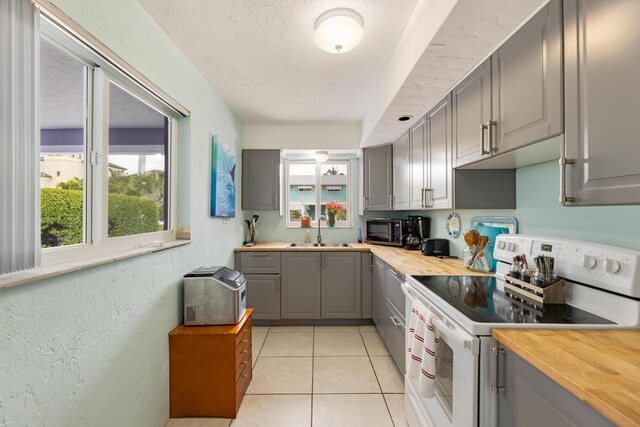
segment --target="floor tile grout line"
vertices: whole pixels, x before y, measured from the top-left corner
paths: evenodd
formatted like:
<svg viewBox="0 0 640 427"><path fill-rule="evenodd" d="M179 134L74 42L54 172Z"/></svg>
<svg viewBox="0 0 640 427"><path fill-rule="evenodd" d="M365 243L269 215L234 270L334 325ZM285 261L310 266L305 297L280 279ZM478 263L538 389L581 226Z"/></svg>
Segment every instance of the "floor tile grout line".
<svg viewBox="0 0 640 427"><path fill-rule="evenodd" d="M310 423L310 427L313 427L313 417L314 395L314 386L315 364L315 330L315 326L313 327L312 350L312 354L311 365L312 363L311 372L311 394Z"/></svg>
<svg viewBox="0 0 640 427"><path fill-rule="evenodd" d="M385 404L386 409L392 424L395 427L395 423L388 404L385 397L384 396L384 392L380 383L377 372L371 358L372 357L369 353L368 347L367 347L365 343L365 347L367 350L369 361L375 376L382 395L383 400ZM364 343L364 339L362 336L362 331L360 331L361 337Z"/></svg>

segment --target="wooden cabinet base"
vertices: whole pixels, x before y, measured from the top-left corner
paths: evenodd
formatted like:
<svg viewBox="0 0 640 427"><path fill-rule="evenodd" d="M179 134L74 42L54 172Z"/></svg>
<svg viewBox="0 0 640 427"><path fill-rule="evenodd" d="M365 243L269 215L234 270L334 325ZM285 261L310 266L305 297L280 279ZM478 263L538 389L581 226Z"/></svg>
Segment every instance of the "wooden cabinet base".
<svg viewBox="0 0 640 427"><path fill-rule="evenodd" d="M169 334L170 354L170 418L193 417L217 417L235 418L252 376L251 317L252 309L248 308L245 315L237 325L209 326L178 326Z"/></svg>

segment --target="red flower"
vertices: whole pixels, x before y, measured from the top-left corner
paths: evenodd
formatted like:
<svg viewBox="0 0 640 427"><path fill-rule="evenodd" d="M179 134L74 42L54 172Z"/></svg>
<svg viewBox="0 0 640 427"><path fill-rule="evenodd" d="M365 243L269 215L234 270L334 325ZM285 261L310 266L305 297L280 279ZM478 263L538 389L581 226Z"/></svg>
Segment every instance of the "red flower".
<svg viewBox="0 0 640 427"><path fill-rule="evenodd" d="M338 216L344 212L345 208L336 200L337 201L332 201L327 203L326 206L326 212Z"/></svg>

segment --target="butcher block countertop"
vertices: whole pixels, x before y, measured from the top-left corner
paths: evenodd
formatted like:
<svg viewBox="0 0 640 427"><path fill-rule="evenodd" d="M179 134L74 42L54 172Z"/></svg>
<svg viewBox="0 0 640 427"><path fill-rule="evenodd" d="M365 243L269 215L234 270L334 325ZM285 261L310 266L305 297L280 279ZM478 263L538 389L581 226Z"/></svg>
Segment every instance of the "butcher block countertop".
<svg viewBox="0 0 640 427"><path fill-rule="evenodd" d="M557 330L493 329L493 337L545 374L618 425L625 426L640 426L640 330Z"/></svg>
<svg viewBox="0 0 640 427"><path fill-rule="evenodd" d="M377 256L400 273L408 275L468 275L483 274L476 272L470 271L464 268L462 260L458 259L439 259L435 257L428 256L423 256L420 251L411 251L395 247L368 244L350 243L353 247L304 247L288 248L289 242L263 242L251 247L240 247L235 249L236 252L246 252L269 251L281 252L320 251L357 251L370 252Z"/></svg>

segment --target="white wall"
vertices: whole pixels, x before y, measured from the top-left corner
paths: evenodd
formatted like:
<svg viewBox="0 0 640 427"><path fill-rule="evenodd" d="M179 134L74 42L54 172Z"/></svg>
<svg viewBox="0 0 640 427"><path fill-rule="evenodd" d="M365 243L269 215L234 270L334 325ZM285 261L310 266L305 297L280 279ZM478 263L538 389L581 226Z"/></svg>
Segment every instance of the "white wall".
<svg viewBox="0 0 640 427"><path fill-rule="evenodd" d="M259 149L285 149L314 150L318 149L339 150L358 149L360 145L360 125L245 125L244 130L244 148Z"/></svg>
<svg viewBox="0 0 640 427"><path fill-rule="evenodd" d="M243 218L231 219L228 224L209 217L210 141L214 133L240 156L243 125L135 0L52 0L59 8L190 110L193 115L180 123L179 170L179 221L181 225L191 225L192 245L186 246L32 283L0 290L0 426L163 426L169 417L168 332L181 322L181 284L183 274L202 265L232 265L232 248L240 244L243 236ZM236 211L241 215L238 193Z"/></svg>

